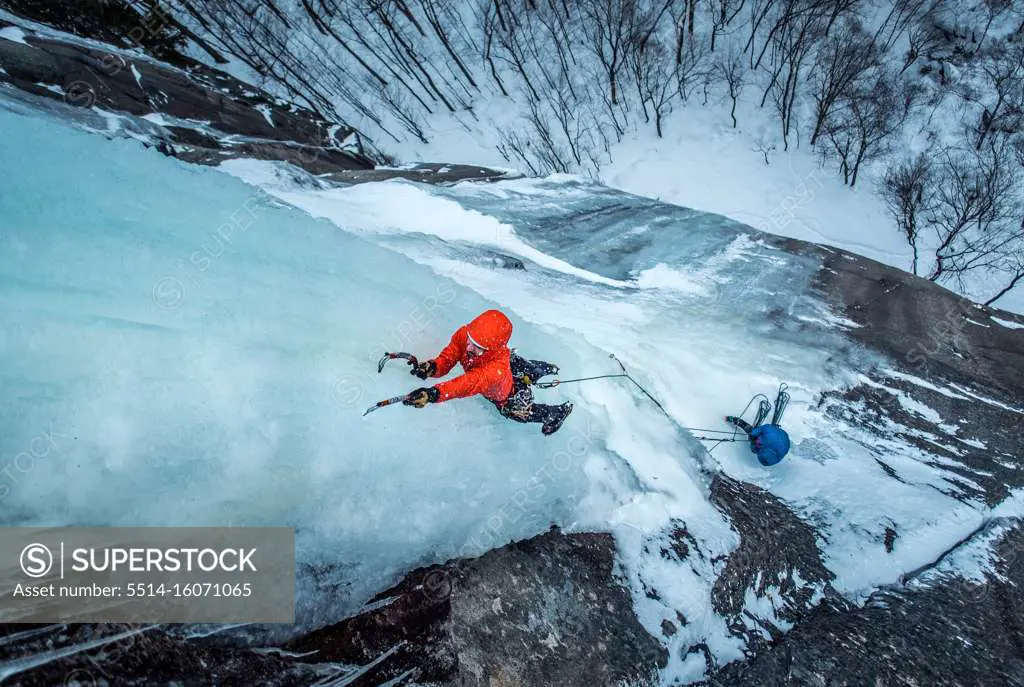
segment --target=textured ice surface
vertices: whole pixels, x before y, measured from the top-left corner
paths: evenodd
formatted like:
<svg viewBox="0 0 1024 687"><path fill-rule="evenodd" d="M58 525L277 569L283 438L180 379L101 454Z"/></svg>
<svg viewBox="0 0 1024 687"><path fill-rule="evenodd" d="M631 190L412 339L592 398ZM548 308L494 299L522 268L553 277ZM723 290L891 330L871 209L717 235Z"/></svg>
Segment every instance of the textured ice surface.
<svg viewBox="0 0 1024 687"><path fill-rule="evenodd" d="M4 476L0 517L5 525L85 524L96 525L292 525L298 528L300 574L316 566L323 585L339 585L341 601L354 605L407 568L458 553L474 554L568 519L587 480L579 471L561 471L530 492L530 500L515 519L495 515L549 459L553 445L534 428L513 427L484 402L451 403L421 411L389 407L363 419L361 412L374 401L408 391L419 384L400 363L377 376L375 364L383 348L433 356L455 328L494 303L410 260L281 204L216 170L181 164L123 140L110 141L38 119L0 112L0 158L8 171L0 192L0 455L11 470ZM573 351L514 316L517 343L573 369L580 364Z"/></svg>

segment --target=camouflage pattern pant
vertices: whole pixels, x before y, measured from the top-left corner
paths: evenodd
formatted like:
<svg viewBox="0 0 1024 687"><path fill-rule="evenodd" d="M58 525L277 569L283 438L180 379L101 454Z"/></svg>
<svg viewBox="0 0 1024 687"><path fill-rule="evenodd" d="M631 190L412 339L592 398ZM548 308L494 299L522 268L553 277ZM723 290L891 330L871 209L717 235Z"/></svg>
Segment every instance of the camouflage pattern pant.
<svg viewBox="0 0 1024 687"><path fill-rule="evenodd" d="M564 412L563 407L535 403L531 385L544 376L557 373L558 367L542 361L528 360L513 353L510 360L514 383L513 390L503 404L495 403L500 413L507 418L524 423L544 423Z"/></svg>

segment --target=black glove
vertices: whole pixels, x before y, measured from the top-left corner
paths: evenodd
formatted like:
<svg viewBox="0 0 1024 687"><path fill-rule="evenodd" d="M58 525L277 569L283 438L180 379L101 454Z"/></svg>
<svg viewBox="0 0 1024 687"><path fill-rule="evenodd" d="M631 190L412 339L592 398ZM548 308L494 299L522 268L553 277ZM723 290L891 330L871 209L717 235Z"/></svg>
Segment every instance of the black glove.
<svg viewBox="0 0 1024 687"><path fill-rule="evenodd" d="M410 371L411 374L425 380L436 372L436 363L432 360L420 363L412 368Z"/></svg>
<svg viewBox="0 0 1024 687"><path fill-rule="evenodd" d="M434 403L438 401L440 394L436 387L430 387L428 388L420 388L411 392L403 402L404 405L414 406L417 408L423 408L429 403Z"/></svg>

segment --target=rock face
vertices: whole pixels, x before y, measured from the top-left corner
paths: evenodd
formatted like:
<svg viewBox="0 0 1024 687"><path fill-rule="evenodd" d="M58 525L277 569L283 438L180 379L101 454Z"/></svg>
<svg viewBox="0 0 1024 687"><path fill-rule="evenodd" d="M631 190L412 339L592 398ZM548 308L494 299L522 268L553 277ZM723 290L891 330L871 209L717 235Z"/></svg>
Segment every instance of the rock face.
<svg viewBox="0 0 1024 687"><path fill-rule="evenodd" d="M153 126L152 143L163 152L193 162L212 164L237 156L286 160L312 172L373 168L375 160L358 146L358 133L350 127L325 121L312 112L281 103L228 75L198 63L190 63L188 71L112 49L106 50L84 44L46 37L22 29L21 42L0 37L0 80L31 94L60 101L69 106L88 110L92 108L139 118L148 117Z"/></svg>
<svg viewBox="0 0 1024 687"><path fill-rule="evenodd" d="M715 611L728 619L731 633L743 638L749 652L756 652L765 646L764 631L776 642L785 630L773 624L770 619L758 618L745 610L745 598L749 591L757 597L763 597L769 588L775 588L780 598L777 604L779 618L789 623L796 623L817 605L834 576L822 563L813 528L801 520L777 497L752 485L737 481L719 474L711 484L711 500L730 519L740 536L740 545L729 555L724 569L713 587L712 599Z"/></svg>
<svg viewBox="0 0 1024 687"><path fill-rule="evenodd" d="M479 558L412 572L399 584L370 601L371 610L293 642L287 648L298 653L319 649L318 657L374 665L357 684L374 685L404 674L416 681L456 685L575 685L656 684L655 668L665 663L664 649L636 622L629 593L613 578L614 542L609 534L563 535L554 529L545 535L494 550Z"/></svg>
<svg viewBox="0 0 1024 687"><path fill-rule="evenodd" d="M1020 404L1024 387L1024 349L1021 330L985 324L989 314L1024 325L1024 318L1004 311L975 304L929 281L859 256L836 250L825 250L805 244L799 250L814 250L822 256L816 286L828 302L835 304L845 316L858 325L847 332L851 338L883 354L900 367L924 377L937 378L970 387L984 386L990 397L1009 405Z"/></svg>
<svg viewBox="0 0 1024 687"><path fill-rule="evenodd" d="M1024 409L1024 329L1002 326L989 318L991 314L1006 322L1024 323L1022 316L975 304L933 283L867 259L847 253L803 246L798 250L819 252L823 258L816 285L825 299L854 324L845 333L852 341L885 357L886 365L864 370L871 382L825 395L821 403L832 416L870 431L876 437L893 438L919 449L949 472L947 493L961 500L980 499L991 507L1002 501L1013 487L1024 486L1024 473L1018 464L1021 442L1018 426ZM913 401L933 410L940 419L913 411ZM878 455L878 462L895 480L902 477ZM911 405L901 402L899 396L912 399Z"/></svg>
<svg viewBox="0 0 1024 687"><path fill-rule="evenodd" d="M907 685L940 684L975 685L1024 685L1024 523L1018 520L997 525L1005 528L994 547L998 557L996 575L986 574L982 583L935 575L921 584L898 591L877 591L862 609L849 609L826 603L771 648L746 663L730 664L710 682L715 685Z"/></svg>
<svg viewBox="0 0 1024 687"><path fill-rule="evenodd" d="M515 176L505 172L467 165L420 164L408 167L375 169L378 164L391 161L350 126L327 120L315 112L275 98L220 71L173 52L176 67L111 47L38 34L17 26L18 38L0 36L0 83L8 83L27 94L95 118L94 109L109 114L136 137L165 154L193 163L212 165L240 157L287 162L338 183L348 184L399 178L441 184L467 180L493 180ZM0 29L13 26L0 20Z"/></svg>
<svg viewBox="0 0 1024 687"><path fill-rule="evenodd" d="M448 184L463 181L495 181L520 177L520 175L471 165L428 163L420 163L399 168L378 168L370 170L358 170L337 172L323 175L326 179L347 184L398 179L437 184Z"/></svg>
<svg viewBox="0 0 1024 687"><path fill-rule="evenodd" d="M360 614L287 643L283 652L246 648L242 635L227 633L208 638L189 638L174 634L174 629L95 625L27 627L23 625L0 626L0 680L6 667L14 667L8 685L68 684L69 675L83 685L99 684L100 677L116 684L249 684L312 685L328 675L354 687L378 686L390 680L449 685L578 685L607 686L656 684L656 668L665 664L665 651L636 621L630 596L613 575L615 544L610 534L594 533L566 535L554 529L545 534L494 550L480 557L412 571L400 583L376 596Z"/></svg>

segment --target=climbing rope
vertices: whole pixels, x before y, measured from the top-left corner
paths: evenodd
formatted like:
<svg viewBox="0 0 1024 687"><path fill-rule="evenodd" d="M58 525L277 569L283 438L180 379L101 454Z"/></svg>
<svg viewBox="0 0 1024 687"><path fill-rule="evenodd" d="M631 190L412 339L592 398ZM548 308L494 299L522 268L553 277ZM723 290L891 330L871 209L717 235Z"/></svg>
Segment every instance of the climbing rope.
<svg viewBox="0 0 1024 687"><path fill-rule="evenodd" d="M534 383L538 388L548 389L557 387L563 384L576 383L601 379L620 378L627 378L657 406L671 421L676 422L659 401L628 373L623 363L613 354L609 354L610 358L616 361L622 372L617 374L600 375L581 378ZM726 430L690 427L677 425L681 429L694 433L696 439L715 443L709 453L722 443L744 441L746 437L738 437L739 428L735 427L731 430ZM764 420L771 408L771 404L763 394L756 394L748 403L738 417L743 417L755 401L760 399L754 427L758 425ZM378 363L378 372L381 372L388 361L394 359L404 359L414 368L418 362L415 357L407 353L385 353ZM406 395L382 401L367 409L364 415L386 406L405 400ZM783 411L788 400L784 383L780 388L779 395ZM776 408L776 417L781 417L781 411ZM704 436L709 434L726 435L728 436Z"/></svg>
<svg viewBox="0 0 1024 687"><path fill-rule="evenodd" d="M660 402L627 372L623 364L613 353L608 356L616 361L623 373L596 376L566 380L556 380L549 382L540 382L535 385L541 388L553 388L563 384L610 378L627 378L635 385L668 417L675 423L674 418L668 413ZM724 442L734 442L746 440L736 436L737 428L730 430L724 430L679 426L682 429L692 432L706 434L721 434L730 436L720 437L696 435L696 439L706 441L715 442L715 446L711 448L709 452ZM758 396L755 396L743 411L744 413ZM765 399L763 403L767 403L767 399L760 393L759 396Z"/></svg>
<svg viewBox="0 0 1024 687"><path fill-rule="evenodd" d="M563 384L573 383L598 379L624 377L629 375L621 374L612 374L610 375L605 375L565 380L555 380L548 382L538 382L534 385L540 388L553 388Z"/></svg>
<svg viewBox="0 0 1024 687"><path fill-rule="evenodd" d="M594 379L615 378L624 377L628 379L635 385L670 419L674 418L666 411L662 404L629 374L621 361L613 354L609 354L610 358L616 361L622 371L622 374L603 375L592 377L574 379L561 381L557 380L550 382L535 384L541 388L552 388L561 384L593 380Z"/></svg>

